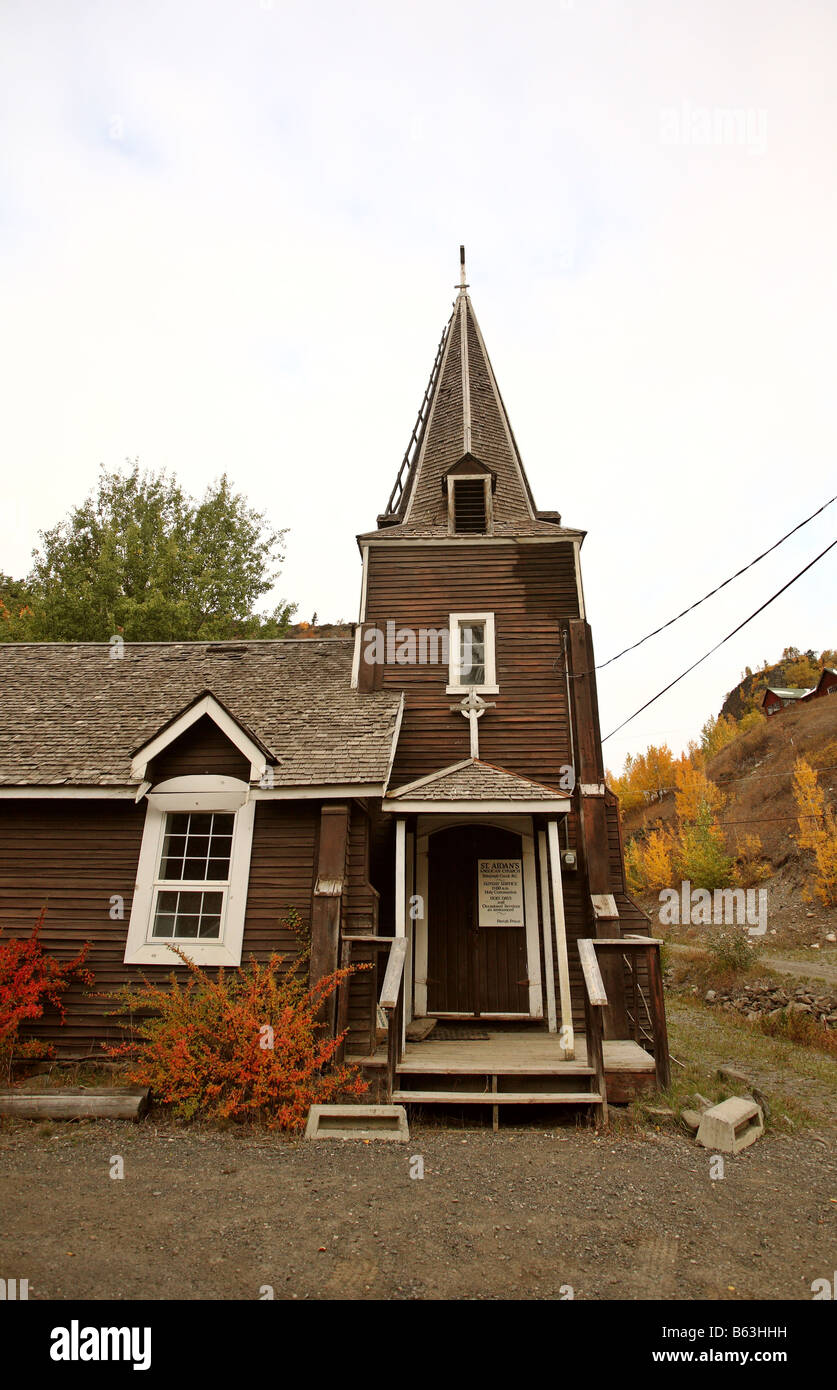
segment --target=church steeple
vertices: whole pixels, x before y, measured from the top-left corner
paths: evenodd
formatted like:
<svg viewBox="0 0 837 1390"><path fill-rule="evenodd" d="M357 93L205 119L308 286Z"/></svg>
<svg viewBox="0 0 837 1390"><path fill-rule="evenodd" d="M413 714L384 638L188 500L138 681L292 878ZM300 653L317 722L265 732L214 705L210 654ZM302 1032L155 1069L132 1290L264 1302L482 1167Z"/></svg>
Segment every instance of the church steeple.
<svg viewBox="0 0 837 1390"><path fill-rule="evenodd" d="M388 538L446 536L452 532L451 490L447 479L452 470L473 479L475 470L490 477L487 528L492 535L556 534L560 526L559 514L538 512L470 298L465 266L465 248L460 246L460 273L457 296L441 341L410 442L385 511L378 517L378 527L386 530Z"/></svg>

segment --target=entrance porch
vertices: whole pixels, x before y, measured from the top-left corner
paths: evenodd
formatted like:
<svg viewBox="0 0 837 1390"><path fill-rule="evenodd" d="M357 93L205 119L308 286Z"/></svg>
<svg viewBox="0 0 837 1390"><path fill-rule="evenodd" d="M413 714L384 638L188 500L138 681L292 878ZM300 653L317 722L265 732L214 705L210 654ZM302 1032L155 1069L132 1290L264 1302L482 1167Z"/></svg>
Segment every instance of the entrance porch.
<svg viewBox="0 0 837 1390"><path fill-rule="evenodd" d="M496 1120L501 1107L559 1104L593 1108L606 1119L608 1099L620 1103L643 1091L668 1085L669 1065L658 940L625 932L623 924L644 926L646 920L622 891L592 894L575 846L579 827L568 824L572 801L555 791L473 758L386 795L382 810L393 818L394 878L392 935L343 936L342 965L354 959L372 962L369 1027L365 1040L355 1023L348 1055L378 1081L378 1098L414 1105L491 1105ZM348 1019L348 991L344 991L337 1027ZM379 1046L386 1023L386 1048Z"/></svg>
<svg viewBox="0 0 837 1390"><path fill-rule="evenodd" d="M394 1083L390 1095L392 1101L411 1106L491 1107L494 1125L497 1129L501 1106L573 1106L594 1108L600 1117L606 1116L607 1101L623 1102L657 1087L657 1070L654 1056L633 1040L605 1040L602 1044L601 1069L598 1073L596 1055L588 1056L586 1034L576 1033L574 1060L565 1059L558 1037L542 1024L481 1024L478 1030L447 1026L440 1022L426 1038L418 1041L407 1040L395 1065ZM346 1059L362 1067L370 1080L386 1081L389 1049L383 1044L369 1055L349 1054Z"/></svg>

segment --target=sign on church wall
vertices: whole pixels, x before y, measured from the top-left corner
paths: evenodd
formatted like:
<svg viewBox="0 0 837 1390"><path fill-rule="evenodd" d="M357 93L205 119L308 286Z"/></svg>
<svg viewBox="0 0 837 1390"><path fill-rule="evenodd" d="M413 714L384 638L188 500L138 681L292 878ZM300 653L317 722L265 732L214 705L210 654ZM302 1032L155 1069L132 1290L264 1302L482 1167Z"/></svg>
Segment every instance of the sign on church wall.
<svg viewBox="0 0 837 1390"><path fill-rule="evenodd" d="M523 893L522 864L520 860L508 859L479 859L478 864L478 922L480 927L521 927L525 926Z"/></svg>

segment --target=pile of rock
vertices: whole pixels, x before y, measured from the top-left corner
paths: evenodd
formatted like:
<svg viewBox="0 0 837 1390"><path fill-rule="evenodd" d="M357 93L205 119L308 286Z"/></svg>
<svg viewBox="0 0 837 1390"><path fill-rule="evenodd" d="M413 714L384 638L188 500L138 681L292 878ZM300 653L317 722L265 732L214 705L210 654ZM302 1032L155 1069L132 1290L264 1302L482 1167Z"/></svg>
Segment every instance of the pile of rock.
<svg viewBox="0 0 837 1390"><path fill-rule="evenodd" d="M778 1017L784 1012L808 1015L815 1021L829 1029L837 1028L837 995L817 993L815 987L788 989L767 980L757 980L726 991L707 990L703 996L706 1003L730 1012L737 1012L746 1016L749 1021L755 1021L761 1016ZM691 992L699 993L695 985Z"/></svg>

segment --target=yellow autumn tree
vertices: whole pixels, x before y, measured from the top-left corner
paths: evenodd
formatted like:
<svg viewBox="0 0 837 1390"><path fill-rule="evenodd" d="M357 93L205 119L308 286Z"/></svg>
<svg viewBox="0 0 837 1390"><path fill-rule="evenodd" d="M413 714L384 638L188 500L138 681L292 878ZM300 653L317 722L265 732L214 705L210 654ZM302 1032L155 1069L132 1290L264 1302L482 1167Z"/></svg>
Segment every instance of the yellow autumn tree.
<svg viewBox="0 0 837 1390"><path fill-rule="evenodd" d="M800 849L814 850L821 835L825 804L824 790L818 785L817 771L804 759L799 757L794 764L793 792L796 804L799 832L796 838Z"/></svg>
<svg viewBox="0 0 837 1390"><path fill-rule="evenodd" d="M647 878L641 850L636 839L631 839L627 844L625 850L625 866L626 880L628 891L634 893L642 893L647 887Z"/></svg>
<svg viewBox="0 0 837 1390"><path fill-rule="evenodd" d="M661 827L650 833L641 851L645 885L649 890L658 890L672 886L672 857L675 846L673 834L667 829Z"/></svg>
<svg viewBox="0 0 837 1390"><path fill-rule="evenodd" d="M736 841L735 865L734 876L736 885L744 888L753 887L771 876L771 866L764 856L762 841L758 834L745 834Z"/></svg>
<svg viewBox="0 0 837 1390"><path fill-rule="evenodd" d="M707 778L702 766L698 767L684 762L676 770L676 783L675 802L677 815L681 823L697 821L702 806L707 806L713 817L726 804L727 798L717 785Z"/></svg>
<svg viewBox="0 0 837 1390"><path fill-rule="evenodd" d="M813 894L826 906L837 906L837 816L833 808L826 804L824 789L819 786L817 771L804 759L798 758L794 767L793 791L797 810L798 832L796 839L800 849L811 851L814 857L815 873L813 881Z"/></svg>
<svg viewBox="0 0 837 1390"><path fill-rule="evenodd" d="M738 736L739 730L737 721L731 716L723 714L716 718L709 718L702 727L701 736L701 747L706 759L711 759Z"/></svg>

